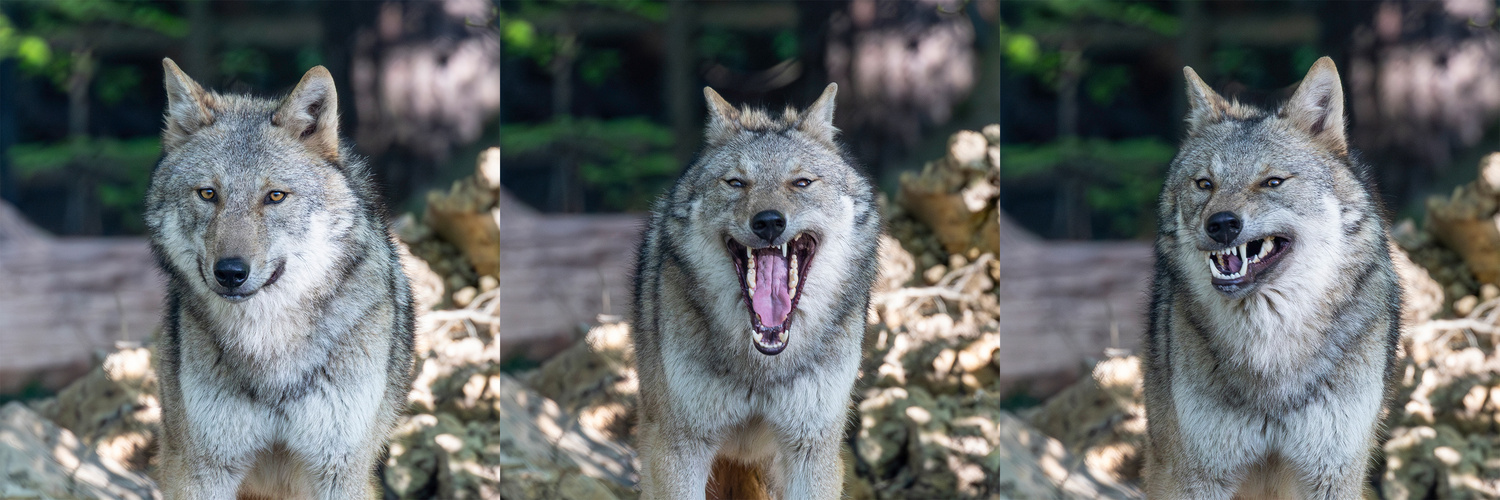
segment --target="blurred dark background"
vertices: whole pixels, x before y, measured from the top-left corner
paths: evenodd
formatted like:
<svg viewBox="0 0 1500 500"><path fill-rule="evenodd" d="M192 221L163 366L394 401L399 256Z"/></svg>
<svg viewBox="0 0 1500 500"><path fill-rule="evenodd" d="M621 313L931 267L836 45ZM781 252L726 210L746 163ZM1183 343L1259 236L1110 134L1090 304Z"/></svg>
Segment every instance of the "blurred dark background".
<svg viewBox="0 0 1500 500"><path fill-rule="evenodd" d="M62 0L58 1L0 1L0 198L17 206L31 221L53 233L67 235L139 234L141 203L151 168L160 154L158 138L165 104L160 59L171 56L189 75L211 90L275 96L290 90L310 67L322 64L334 75L340 101L341 131L371 163L397 210L416 210L422 202L414 195L473 171L476 154L497 139L500 94L498 6L489 0L368 1L288 0L264 1L178 1Z"/></svg>
<svg viewBox="0 0 1500 500"><path fill-rule="evenodd" d="M778 110L788 104L805 108L830 81L840 84L835 122L852 154L890 192L901 170L920 168L923 160L942 157L947 136L960 129L976 130L1000 117L1000 71L999 2L995 0L907 0L755 1L614 0L586 1L502 0L502 177L505 188L524 203L546 212L607 212L644 210L690 160L700 144L704 116L702 86L711 86L733 104L748 103Z"/></svg>
<svg viewBox="0 0 1500 500"><path fill-rule="evenodd" d="M1269 106L1285 98L1318 56L1330 55L1338 66L1344 86L1352 143L1374 169L1386 204L1397 217L1416 215L1426 195L1444 194L1462 181L1473 179L1479 156L1500 146L1500 43L1494 0L1401 1L1116 1L1030 0L1002 4L1002 134L1003 210L1024 228L1048 238L1073 239L1149 238L1154 232L1154 210L1162 176L1180 138L1185 110L1181 67L1189 65L1224 96Z"/></svg>

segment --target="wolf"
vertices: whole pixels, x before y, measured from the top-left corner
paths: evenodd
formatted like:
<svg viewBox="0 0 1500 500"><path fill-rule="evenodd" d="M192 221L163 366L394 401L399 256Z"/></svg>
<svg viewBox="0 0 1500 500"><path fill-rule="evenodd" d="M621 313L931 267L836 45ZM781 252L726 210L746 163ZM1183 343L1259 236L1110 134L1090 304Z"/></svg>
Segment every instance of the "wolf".
<svg viewBox="0 0 1500 500"><path fill-rule="evenodd" d="M157 347L162 418L159 478L167 499L287 498L364 499L381 497L375 466L411 388L413 329L412 294L387 227L387 216L365 163L339 140L337 99L333 79L322 65L309 70L291 93L279 101L206 91L168 59L163 59L167 105L161 157L152 174L146 200L145 219L153 252L169 283L163 325Z"/></svg>
<svg viewBox="0 0 1500 500"><path fill-rule="evenodd" d="M1313 65L1288 101L1271 111L1223 99L1188 68L1184 69L1190 106L1186 136L1168 170L1160 197L1155 272L1146 340L1144 397L1148 421L1146 496L1156 499L1294 498L1349 499L1361 497L1372 450L1379 438L1381 414L1391 399L1400 327L1401 291L1388 249L1386 221L1368 173L1347 145L1342 87L1334 62L1325 56Z"/></svg>
<svg viewBox="0 0 1500 500"><path fill-rule="evenodd" d="M840 449L860 360L871 287L875 278L877 239L883 228L871 185L835 141L837 130L832 123L837 85L831 83L813 105L800 112L790 106L779 116L748 107L736 109L710 88L703 89L709 112L703 152L654 206L640 246L634 279L633 336L640 387L638 439L643 499L705 498L707 484L736 489L727 498L761 492L783 499L840 499L843 471Z"/></svg>

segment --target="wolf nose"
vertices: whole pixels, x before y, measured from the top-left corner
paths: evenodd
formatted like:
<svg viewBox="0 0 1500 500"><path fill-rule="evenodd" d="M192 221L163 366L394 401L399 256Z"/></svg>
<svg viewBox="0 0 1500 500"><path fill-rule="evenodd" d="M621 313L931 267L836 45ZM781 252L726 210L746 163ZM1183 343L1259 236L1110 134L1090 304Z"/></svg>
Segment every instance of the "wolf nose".
<svg viewBox="0 0 1500 500"><path fill-rule="evenodd" d="M239 258L230 258L217 261L214 267L214 275L218 283L224 287L232 289L237 287L244 283L249 275L250 267L246 262Z"/></svg>
<svg viewBox="0 0 1500 500"><path fill-rule="evenodd" d="M1232 212L1224 211L1212 215L1208 219L1205 226L1205 230L1212 239L1222 244L1228 245L1237 237L1241 230L1242 226L1241 220Z"/></svg>
<svg viewBox="0 0 1500 500"><path fill-rule="evenodd" d="M786 220L784 216L781 212L773 210L765 210L755 215L752 219L751 224L751 228L754 233L768 242L772 241L784 231L786 224Z"/></svg>

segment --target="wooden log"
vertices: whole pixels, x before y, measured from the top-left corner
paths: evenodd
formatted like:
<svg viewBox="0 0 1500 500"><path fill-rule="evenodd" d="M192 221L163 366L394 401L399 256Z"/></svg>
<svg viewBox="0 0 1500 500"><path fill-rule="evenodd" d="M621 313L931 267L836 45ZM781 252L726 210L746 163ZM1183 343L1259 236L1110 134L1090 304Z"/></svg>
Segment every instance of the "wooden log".
<svg viewBox="0 0 1500 500"><path fill-rule="evenodd" d="M54 238L35 231L24 237L0 238L0 392L11 392L37 379L43 387L56 390L88 370L93 352L100 349L112 350L116 340L146 341L159 325L165 280L158 272L145 238ZM0 227L29 227L9 205L0 201Z"/></svg>
<svg viewBox="0 0 1500 500"><path fill-rule="evenodd" d="M541 215L526 207L502 190L499 203L501 213L500 266L501 286L501 350L506 358L519 351L534 359L546 358L569 345L581 331L579 325L594 324L600 314L627 315L631 300L629 278L645 219L643 215Z"/></svg>
<svg viewBox="0 0 1500 500"><path fill-rule="evenodd" d="M1000 248L1001 345L1000 364L1002 381L1030 380L1034 392L1047 393L1061 389L1085 371L1085 359L1103 359L1105 348L1137 349L1145 325L1153 258L1151 243L1143 241L1077 242L1053 242L1040 240L1002 214Z"/></svg>

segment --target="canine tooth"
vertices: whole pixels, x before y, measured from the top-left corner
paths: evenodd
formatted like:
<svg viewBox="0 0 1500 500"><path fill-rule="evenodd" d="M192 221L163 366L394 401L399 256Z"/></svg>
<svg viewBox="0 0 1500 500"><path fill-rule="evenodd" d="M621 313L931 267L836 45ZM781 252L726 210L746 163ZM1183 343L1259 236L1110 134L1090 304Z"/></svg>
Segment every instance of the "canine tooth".
<svg viewBox="0 0 1500 500"><path fill-rule="evenodd" d="M779 334L779 335L778 339L780 343L785 343L788 339L788 331L784 330Z"/></svg>
<svg viewBox="0 0 1500 500"><path fill-rule="evenodd" d="M746 247L745 248L746 258L750 261L752 266L753 266L753 261L754 261L752 248Z"/></svg>
<svg viewBox="0 0 1500 500"><path fill-rule="evenodd" d="M781 245L780 248L782 255L783 259L787 257L788 248L787 250L788 245Z"/></svg>

